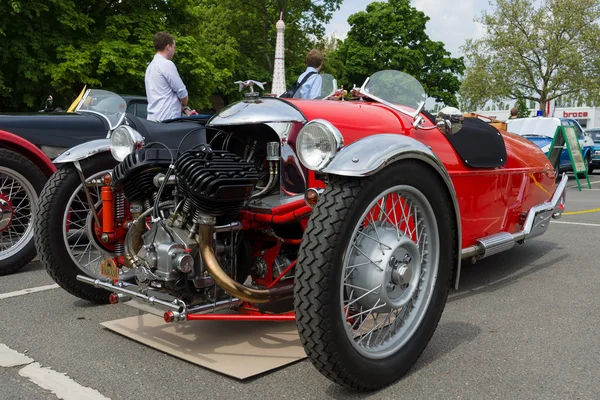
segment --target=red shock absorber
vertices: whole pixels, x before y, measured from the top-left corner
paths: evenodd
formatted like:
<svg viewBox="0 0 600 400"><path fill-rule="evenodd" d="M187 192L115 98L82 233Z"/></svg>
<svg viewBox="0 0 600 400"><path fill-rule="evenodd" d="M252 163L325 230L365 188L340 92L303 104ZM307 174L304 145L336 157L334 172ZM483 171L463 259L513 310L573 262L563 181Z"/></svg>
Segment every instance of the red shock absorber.
<svg viewBox="0 0 600 400"><path fill-rule="evenodd" d="M106 242L114 240L115 225L114 214L114 194L112 188L108 185L102 186L102 233L103 231L102 238L103 242L108 234L108 240Z"/></svg>

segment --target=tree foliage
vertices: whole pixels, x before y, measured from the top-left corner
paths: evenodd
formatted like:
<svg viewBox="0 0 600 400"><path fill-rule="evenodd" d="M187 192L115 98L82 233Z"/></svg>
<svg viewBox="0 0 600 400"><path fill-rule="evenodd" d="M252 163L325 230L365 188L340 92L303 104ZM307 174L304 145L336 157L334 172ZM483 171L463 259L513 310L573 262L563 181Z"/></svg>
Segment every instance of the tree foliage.
<svg viewBox="0 0 600 400"><path fill-rule="evenodd" d="M0 4L0 35L3 49L11 48L0 55L0 110L18 110L38 107L48 94L53 94L58 104L69 104L84 85L99 87L123 94L145 94L144 83L145 70L154 53L152 38L156 31L167 30L176 37L177 49L174 60L188 88L192 105L208 106L208 98L218 84L231 79L233 62L237 55L235 39L220 37L219 20L214 18L223 14L223 10L208 0L130 0L126 1L94 0L83 2L72 0L37 1L33 0L11 0Z"/></svg>
<svg viewBox="0 0 600 400"><path fill-rule="evenodd" d="M361 85L367 77L379 70L392 69L399 70L415 77L424 87L428 96L452 106L457 106L456 94L461 86L457 74L463 73L464 65L462 58L452 58L450 53L444 49L444 43L432 41L425 32L429 17L410 5L410 0L390 0L386 2L374 2L369 4L364 11L351 15L348 20L351 27L347 38L340 47L339 52L345 66L343 81L352 84Z"/></svg>
<svg viewBox="0 0 600 400"><path fill-rule="evenodd" d="M517 102L516 100L515 106L518 110L518 115L517 113L518 118L525 118L529 117L531 113L527 105L526 99L521 95L517 95Z"/></svg>
<svg viewBox="0 0 600 400"><path fill-rule="evenodd" d="M410 0L391 0L387 3L371 3L366 10L350 17L351 32L345 41L324 37L325 25L341 4L342 0L102 0L5 0L0 2L0 46L4 51L0 55L0 111L25 111L41 109L48 95L53 95L56 106L67 107L85 85L124 94L145 94L144 81L145 69L154 56L152 37L158 31L167 31L175 36L177 45L174 61L189 92L191 105L197 109L210 108L215 95L221 95L225 105L242 97L233 81L251 79L267 82L267 92L272 81L276 38L276 24L282 14L285 22L285 50L286 80L289 87L305 69L305 56L312 47L324 50L325 58L323 71L332 74L341 83L362 83L366 77L382 69L397 69L415 76L423 85L430 96L449 104L456 104L455 93L460 83L456 77L465 68L462 59L451 58L441 42L432 42L425 33L425 25L429 18L410 6Z"/></svg>
<svg viewBox="0 0 600 400"><path fill-rule="evenodd" d="M468 62L465 78L461 88L461 97L475 109L484 105L487 101L505 98L516 99L520 92L526 100L540 103L540 109L545 110L547 102L574 93L582 93L589 105L598 102L600 83L599 76L600 68L600 27L598 23L600 16L600 3L596 0L496 0L490 12L484 12L478 20L486 29L486 35L480 39L468 39L463 49Z"/></svg>

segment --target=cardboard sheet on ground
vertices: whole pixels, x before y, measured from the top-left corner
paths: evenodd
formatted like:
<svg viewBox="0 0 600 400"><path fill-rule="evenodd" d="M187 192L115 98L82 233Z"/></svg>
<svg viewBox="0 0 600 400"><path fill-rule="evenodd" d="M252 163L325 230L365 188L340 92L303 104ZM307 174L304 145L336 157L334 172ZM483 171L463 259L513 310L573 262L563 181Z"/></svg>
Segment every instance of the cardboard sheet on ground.
<svg viewBox="0 0 600 400"><path fill-rule="evenodd" d="M306 358L296 327L295 322L196 321L168 324L160 317L152 314L145 314L137 316L101 323L107 328L126 337L171 355L226 375L239 379L246 379Z"/></svg>

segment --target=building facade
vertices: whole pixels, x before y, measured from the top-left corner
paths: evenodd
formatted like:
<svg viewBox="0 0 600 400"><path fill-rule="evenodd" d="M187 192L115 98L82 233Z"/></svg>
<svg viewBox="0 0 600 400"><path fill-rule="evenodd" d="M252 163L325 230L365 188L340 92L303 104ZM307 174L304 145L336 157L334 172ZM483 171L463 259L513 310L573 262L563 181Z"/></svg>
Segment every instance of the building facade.
<svg viewBox="0 0 600 400"><path fill-rule="evenodd" d="M600 128L600 107L570 107L564 108L558 107L553 110L550 116L562 118L571 118L577 120L583 129L590 128ZM490 111L480 110L474 112L484 116L495 118L502 121L507 120L510 116L510 109L506 110L494 110ZM535 116L537 111L529 108L530 116Z"/></svg>

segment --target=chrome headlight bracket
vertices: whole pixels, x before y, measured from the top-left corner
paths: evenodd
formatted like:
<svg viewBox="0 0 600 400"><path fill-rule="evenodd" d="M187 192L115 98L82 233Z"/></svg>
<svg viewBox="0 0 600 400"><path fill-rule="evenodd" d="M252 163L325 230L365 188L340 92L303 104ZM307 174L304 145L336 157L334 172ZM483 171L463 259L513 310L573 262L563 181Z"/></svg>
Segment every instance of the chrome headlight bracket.
<svg viewBox="0 0 600 400"><path fill-rule="evenodd" d="M343 137L338 129L328 121L323 119L316 119L307 123L299 132L296 141L296 150L300 161L308 170L321 171L326 167L344 145Z"/></svg>

